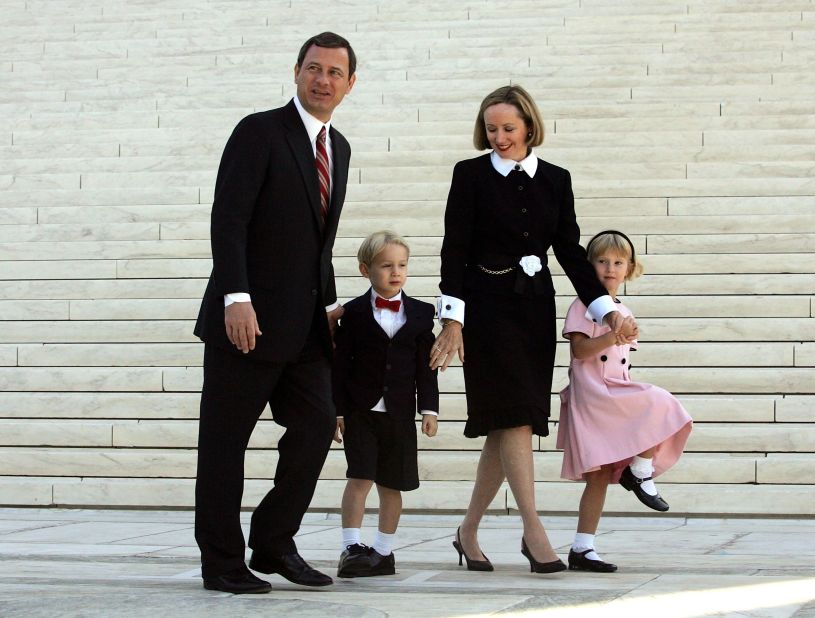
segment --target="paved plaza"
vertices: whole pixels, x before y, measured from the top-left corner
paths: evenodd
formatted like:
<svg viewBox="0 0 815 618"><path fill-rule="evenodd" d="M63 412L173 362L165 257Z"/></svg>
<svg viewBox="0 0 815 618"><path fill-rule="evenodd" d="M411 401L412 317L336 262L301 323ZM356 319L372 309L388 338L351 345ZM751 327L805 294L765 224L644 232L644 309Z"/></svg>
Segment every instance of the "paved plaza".
<svg viewBox="0 0 815 618"><path fill-rule="evenodd" d="M404 515L397 537L397 576L336 581L332 587L308 590L271 575L272 594L237 596L202 589L198 553L193 537L193 514L188 511L140 511L0 508L0 614L1 618L74 616L91 617L285 616L310 617L468 617L494 615L520 617L647 616L651 618L727 616L815 618L815 520L766 519L709 519L674 517L608 517L603 522L597 544L605 559L619 564L619 573L607 575L567 572L551 575L532 574L520 551L520 521L516 516L494 515L487 518L480 537L483 549L497 567L494 573L472 573L459 566L451 543L460 515ZM316 566L335 576L340 540L340 519L337 513L309 513L296 540L301 553ZM558 553L565 559L573 533L574 517L543 517ZM372 541L376 516L367 516L362 541Z"/></svg>

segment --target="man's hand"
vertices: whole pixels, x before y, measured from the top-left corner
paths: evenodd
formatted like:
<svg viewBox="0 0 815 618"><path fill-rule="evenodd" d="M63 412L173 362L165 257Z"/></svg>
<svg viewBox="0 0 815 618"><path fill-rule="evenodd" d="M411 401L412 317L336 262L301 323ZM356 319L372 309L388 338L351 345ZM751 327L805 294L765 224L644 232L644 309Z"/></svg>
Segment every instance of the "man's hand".
<svg viewBox="0 0 815 618"><path fill-rule="evenodd" d="M331 340L333 345L334 340L334 336L339 320L342 316L344 312L344 307L340 305L333 310L326 313Z"/></svg>
<svg viewBox="0 0 815 618"><path fill-rule="evenodd" d="M342 443L342 436L345 432L345 427L344 418L336 418L336 427L335 432L333 440L338 443Z"/></svg>
<svg viewBox="0 0 815 618"><path fill-rule="evenodd" d="M255 349L256 341L256 337L262 335L257 320L256 315L251 302L234 302L225 308L225 324L227 336L230 342L245 354Z"/></svg>
<svg viewBox="0 0 815 618"><path fill-rule="evenodd" d="M438 427L438 420L436 416L432 414L422 414L422 433L429 437L433 437L436 435Z"/></svg>

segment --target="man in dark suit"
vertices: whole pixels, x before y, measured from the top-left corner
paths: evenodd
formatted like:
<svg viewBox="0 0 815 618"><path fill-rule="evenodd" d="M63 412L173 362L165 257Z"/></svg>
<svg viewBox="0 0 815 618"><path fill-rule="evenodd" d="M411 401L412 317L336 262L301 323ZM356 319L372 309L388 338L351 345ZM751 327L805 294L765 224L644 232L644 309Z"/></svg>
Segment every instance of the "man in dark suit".
<svg viewBox="0 0 815 618"><path fill-rule="evenodd" d="M287 429L278 444L278 462L273 486L252 514L249 543L253 551L249 566L256 571L279 574L295 583L313 586L331 585L331 578L311 568L298 553L293 538L310 503L335 430L335 411L331 394L332 331L343 310L337 301L331 256L346 189L350 152L348 141L330 125L332 113L355 83L356 58L348 40L327 31L308 40L301 48L294 70L296 97L284 107L250 115L238 123L226 145L217 176L211 222L213 267L194 332L205 342L204 371L199 430L195 534L202 556L204 588L237 593L268 593L271 584L252 575L244 562L245 544L239 518L243 488L245 448L260 415L268 402L275 421Z"/></svg>

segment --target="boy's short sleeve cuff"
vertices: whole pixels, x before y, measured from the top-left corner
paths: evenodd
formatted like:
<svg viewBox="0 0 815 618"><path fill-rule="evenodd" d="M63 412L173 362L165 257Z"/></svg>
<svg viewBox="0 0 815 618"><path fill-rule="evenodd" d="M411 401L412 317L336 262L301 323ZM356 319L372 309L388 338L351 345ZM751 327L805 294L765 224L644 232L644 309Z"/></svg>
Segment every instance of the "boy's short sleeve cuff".
<svg viewBox="0 0 815 618"><path fill-rule="evenodd" d="M445 295L441 295L437 302L437 310L439 321L446 319L452 319L464 325L464 318L465 302L455 297Z"/></svg>

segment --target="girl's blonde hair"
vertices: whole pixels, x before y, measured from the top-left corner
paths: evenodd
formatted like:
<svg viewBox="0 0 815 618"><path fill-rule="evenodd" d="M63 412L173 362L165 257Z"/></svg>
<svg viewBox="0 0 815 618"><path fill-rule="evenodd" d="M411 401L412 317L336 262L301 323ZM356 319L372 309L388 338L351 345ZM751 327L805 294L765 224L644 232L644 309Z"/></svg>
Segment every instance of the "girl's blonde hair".
<svg viewBox="0 0 815 618"><path fill-rule="evenodd" d="M616 253L625 257L629 262L629 267L625 278L626 282L632 280L642 275L644 271L644 267L637 257L633 244L629 238L621 232L614 230L605 230L595 235L589 242L586 249L588 261L593 262L600 255L607 252Z"/></svg>
<svg viewBox="0 0 815 618"><path fill-rule="evenodd" d="M387 245L394 244L402 246L407 250L408 256L410 255L410 247L404 239L396 233L389 230L383 230L372 233L364 239L357 253L358 262L369 267L371 266L376 255L382 251Z"/></svg>
<svg viewBox="0 0 815 618"><path fill-rule="evenodd" d="M527 125L528 134L525 139L528 147L536 147L542 144L544 139L544 124L540 113L530 94L523 87L516 85L509 85L500 88L487 95L481 103L474 127L473 142L476 150L483 150L491 148L487 136L484 120L485 110L493 105L504 103L512 105L517 109L520 116Z"/></svg>

